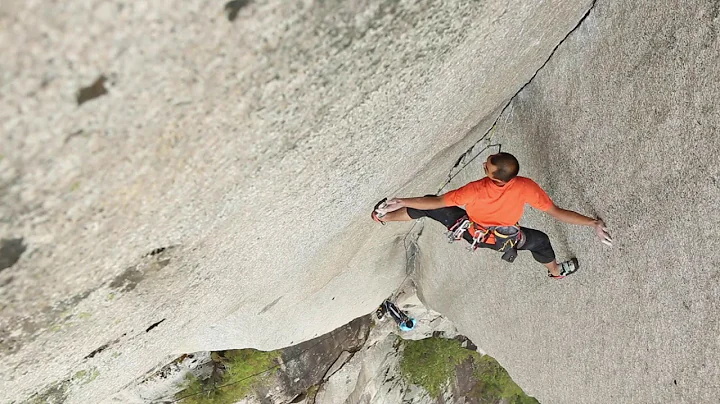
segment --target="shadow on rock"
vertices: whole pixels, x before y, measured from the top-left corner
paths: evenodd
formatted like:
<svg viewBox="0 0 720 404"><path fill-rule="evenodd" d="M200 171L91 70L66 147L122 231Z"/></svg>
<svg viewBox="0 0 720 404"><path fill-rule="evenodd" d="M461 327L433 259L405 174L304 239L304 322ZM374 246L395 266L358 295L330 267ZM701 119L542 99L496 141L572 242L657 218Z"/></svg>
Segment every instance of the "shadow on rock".
<svg viewBox="0 0 720 404"><path fill-rule="evenodd" d="M23 242L23 238L18 238L16 239L4 239L0 240L0 271L14 265L26 250L26 246Z"/></svg>
<svg viewBox="0 0 720 404"><path fill-rule="evenodd" d="M251 0L234 0L226 3L224 7L228 15L228 20L232 22L236 19L240 10L246 6L250 4Z"/></svg>

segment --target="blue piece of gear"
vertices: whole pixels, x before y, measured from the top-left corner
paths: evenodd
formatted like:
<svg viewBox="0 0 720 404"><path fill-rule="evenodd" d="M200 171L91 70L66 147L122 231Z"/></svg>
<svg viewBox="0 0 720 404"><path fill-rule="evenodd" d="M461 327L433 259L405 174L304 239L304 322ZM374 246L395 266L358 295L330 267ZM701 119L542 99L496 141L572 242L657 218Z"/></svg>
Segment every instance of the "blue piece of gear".
<svg viewBox="0 0 720 404"><path fill-rule="evenodd" d="M408 318L410 319L400 324L399 326L402 331L409 331L413 330L416 324L416 322L414 318ZM411 323L409 327L408 327L407 323Z"/></svg>

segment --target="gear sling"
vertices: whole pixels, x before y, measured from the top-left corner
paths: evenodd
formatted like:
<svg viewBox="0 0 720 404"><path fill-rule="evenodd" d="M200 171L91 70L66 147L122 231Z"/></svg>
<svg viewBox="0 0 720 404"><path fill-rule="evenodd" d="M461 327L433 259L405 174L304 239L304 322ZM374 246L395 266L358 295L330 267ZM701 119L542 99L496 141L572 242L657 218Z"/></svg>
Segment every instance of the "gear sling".
<svg viewBox="0 0 720 404"><path fill-rule="evenodd" d="M463 215L454 225L448 229L447 237L449 242L453 242L462 239L466 231L472 237L473 241L469 248L472 252L477 249L481 243L488 247L504 253L501 258L506 261L512 263L517 256L517 249L523 246L525 238L518 224L511 226L483 226L471 221L467 215Z"/></svg>

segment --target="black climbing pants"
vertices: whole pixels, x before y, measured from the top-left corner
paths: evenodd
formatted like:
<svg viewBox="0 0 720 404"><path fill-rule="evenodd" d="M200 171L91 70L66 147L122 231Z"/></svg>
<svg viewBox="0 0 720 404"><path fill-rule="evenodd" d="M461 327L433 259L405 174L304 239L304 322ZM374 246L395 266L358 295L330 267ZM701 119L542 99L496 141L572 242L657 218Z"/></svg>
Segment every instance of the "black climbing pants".
<svg viewBox="0 0 720 404"><path fill-rule="evenodd" d="M517 250L529 250L537 262L544 264L554 261L556 256L550 242L548 235L538 230L521 226L520 228L525 238L525 244ZM458 220L466 215L466 211L458 207L446 207L444 208L429 210L420 210L411 208L407 208L407 213L411 218L416 219L423 217L428 217L441 223L448 229L455 225ZM466 241L472 244L474 239L467 230L462 236ZM494 244L478 243L477 247L496 249Z"/></svg>

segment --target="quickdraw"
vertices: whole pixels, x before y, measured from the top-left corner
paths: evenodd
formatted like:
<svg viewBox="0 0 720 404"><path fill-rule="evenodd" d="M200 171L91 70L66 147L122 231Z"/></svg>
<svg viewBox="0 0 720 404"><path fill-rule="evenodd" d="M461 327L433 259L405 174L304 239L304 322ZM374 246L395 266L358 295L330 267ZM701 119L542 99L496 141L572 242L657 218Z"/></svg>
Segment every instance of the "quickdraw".
<svg viewBox="0 0 720 404"><path fill-rule="evenodd" d="M472 224L472 223L467 216L463 216L450 228L447 234L448 240L451 243L458 240L462 239L464 232L468 230Z"/></svg>
<svg viewBox="0 0 720 404"><path fill-rule="evenodd" d="M453 242L462 238L465 231L472 232L473 241L468 249L472 252L478 248L480 243L494 245L497 251L504 252L503 259L511 263L517 255L517 248L522 247L525 241L524 236L518 225L510 226L489 226L485 227L471 221L467 215L465 215L457 220L455 224L448 229L447 237L449 242Z"/></svg>

